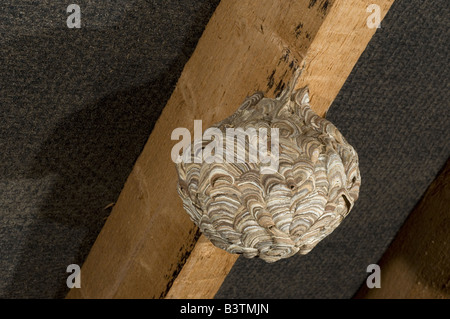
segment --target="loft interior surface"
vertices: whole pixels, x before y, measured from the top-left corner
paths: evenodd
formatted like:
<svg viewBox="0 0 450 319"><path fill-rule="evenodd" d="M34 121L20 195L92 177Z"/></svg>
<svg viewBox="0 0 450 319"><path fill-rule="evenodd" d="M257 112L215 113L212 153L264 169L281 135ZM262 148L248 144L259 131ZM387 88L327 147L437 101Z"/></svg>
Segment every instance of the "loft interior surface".
<svg viewBox="0 0 450 319"><path fill-rule="evenodd" d="M108 205L115 201L132 167L155 123L217 2L193 0L188 3L177 1L134 1L123 5L118 1L91 4L83 14L84 27L69 33L65 26L66 10L54 1L45 1L31 6L25 1L17 1L0 12L1 49L0 59L1 151L0 202L0 296L4 298L25 297L60 298L66 295L67 264L82 263L109 213ZM317 246L312 254L289 259L270 266L258 261L238 260L216 297L221 298L258 297L262 298L351 297L365 279L367 265L377 261L409 213L449 156L448 78L445 72L448 57L449 3L445 1L408 1L396 0L327 115L358 151L364 186L356 207L333 237Z"/></svg>

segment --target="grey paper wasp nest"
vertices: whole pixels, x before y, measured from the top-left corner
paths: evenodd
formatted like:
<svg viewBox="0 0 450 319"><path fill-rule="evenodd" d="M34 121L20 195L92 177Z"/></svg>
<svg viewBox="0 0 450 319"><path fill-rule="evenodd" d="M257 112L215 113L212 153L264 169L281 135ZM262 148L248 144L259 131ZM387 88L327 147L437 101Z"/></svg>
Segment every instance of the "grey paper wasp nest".
<svg viewBox="0 0 450 319"><path fill-rule="evenodd" d="M184 207L193 221L214 245L231 253L237 253L249 258L259 257L267 262L272 262L298 254L306 254L335 229L349 213L358 197L361 182L357 154L334 125L311 110L307 88L294 91L295 80L277 99L264 98L260 92L246 99L233 115L212 127L217 132L223 133L223 140L216 134L200 141L200 149L206 150L207 145L215 141L223 150L222 157L215 161L198 160L198 150L193 143L185 153L197 159L187 163L182 161L176 164L179 177L178 192L182 199ZM245 148L248 156L258 145L256 137L250 135L234 144L233 137L229 139L226 132L231 128L247 131L267 132L268 137L262 140L267 141L266 158L262 156L255 161L230 160L238 147ZM219 148L210 154L221 155Z"/></svg>

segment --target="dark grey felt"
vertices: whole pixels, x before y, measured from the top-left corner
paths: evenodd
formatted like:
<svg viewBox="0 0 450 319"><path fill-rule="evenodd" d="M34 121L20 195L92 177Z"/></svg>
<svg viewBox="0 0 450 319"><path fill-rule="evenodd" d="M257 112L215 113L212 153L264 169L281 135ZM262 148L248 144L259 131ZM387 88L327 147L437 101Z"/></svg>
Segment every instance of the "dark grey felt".
<svg viewBox="0 0 450 319"><path fill-rule="evenodd" d="M0 12L0 257L0 297L38 297L45 298L64 297L68 290L66 286L66 266L73 263L82 264L110 211L103 208L116 200L161 111L171 94L182 69L193 51L218 1L204 0L188 1L176 0L154 1L75 1L81 8L81 29L68 29L66 23L68 2L54 1L15 1L10 5L2 4Z"/></svg>
<svg viewBox="0 0 450 319"><path fill-rule="evenodd" d="M351 213L337 229L306 256L298 256L270 265L262 261L239 258L215 298L351 298L367 277L366 266L377 262L410 212L450 155L449 88L448 66L449 50L449 1L408 1L396 0L384 21L361 57L340 93L330 108L327 118L333 122L356 149L359 155L362 180L360 197Z"/></svg>
<svg viewBox="0 0 450 319"><path fill-rule="evenodd" d="M59 298L66 294L66 266L72 263L82 263L110 211L104 207L115 201L133 165L152 129L218 0L114 1L77 1L82 10L82 29L69 31L66 26L66 4L59 1L17 1L0 8L0 298L26 297ZM247 260L240 258L216 297L351 297L364 280L366 265L377 261L410 211L449 155L448 78L445 72L449 61L447 47L449 6L447 1L396 0L393 7L356 67L328 114L359 152L363 182L361 196L354 210L342 226L308 255L268 265L258 260Z"/></svg>

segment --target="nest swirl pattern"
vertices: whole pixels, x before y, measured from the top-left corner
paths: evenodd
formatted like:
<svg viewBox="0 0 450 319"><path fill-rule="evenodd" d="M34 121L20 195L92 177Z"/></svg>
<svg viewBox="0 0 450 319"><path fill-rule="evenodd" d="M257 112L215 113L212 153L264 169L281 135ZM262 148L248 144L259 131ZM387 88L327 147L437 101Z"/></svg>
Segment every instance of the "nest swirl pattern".
<svg viewBox="0 0 450 319"><path fill-rule="evenodd" d="M227 128L267 128L279 128L279 159L277 171L269 174L261 174L264 163L226 163L176 163L179 178L178 191L185 209L193 221L214 245L231 253L237 253L249 258L258 257L269 263L298 254L306 254L335 229L349 213L358 197L361 180L358 165L358 156L354 149L331 122L319 116L310 108L307 88L295 91L292 86L275 99L265 98L262 93L257 93L247 98L233 115L213 126L225 134ZM252 146L250 140L245 138L245 147L248 151ZM193 147L192 143L189 152L194 157ZM202 140L203 146L212 141Z"/></svg>

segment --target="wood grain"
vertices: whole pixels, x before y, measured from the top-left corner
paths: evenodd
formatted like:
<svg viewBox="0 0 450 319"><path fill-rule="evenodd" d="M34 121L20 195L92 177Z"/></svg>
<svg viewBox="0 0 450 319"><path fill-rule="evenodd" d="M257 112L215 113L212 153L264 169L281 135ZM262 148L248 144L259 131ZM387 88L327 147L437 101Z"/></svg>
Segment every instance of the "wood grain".
<svg viewBox="0 0 450 319"><path fill-rule="evenodd" d="M428 189L423 198L410 215L379 263L381 274L381 288L374 288L370 289L364 284L354 298L379 299L450 299L450 165L450 159L443 170Z"/></svg>
<svg viewBox="0 0 450 319"><path fill-rule="evenodd" d="M213 297L236 258L216 248L202 239L195 245L199 235L197 229L184 211L176 190L177 176L170 154L175 141L171 141L171 132L178 127L186 127L192 131L194 118L203 120L203 130L233 113L245 97L262 90L268 97L274 97L280 93L297 69L306 62L305 72L298 86L310 85L313 109L320 115L324 116L376 29L366 27L367 6L373 2L380 5L383 17L394 0L313 0L288 1L284 0L253 1L249 0L222 0L209 22L191 58L186 65L174 91L156 124L142 153L136 163L113 210L82 268L82 288L70 291L68 298L206 298Z"/></svg>
<svg viewBox="0 0 450 319"><path fill-rule="evenodd" d="M212 245L208 239L203 235L201 235L191 254L192 258L189 258L175 281L176 282L169 291L166 297L167 299L180 298L180 297L190 299L198 298L204 296L214 296L220 287L224 279L235 262L238 258L238 254L230 254ZM212 262L210 261L220 261L220 263Z"/></svg>

